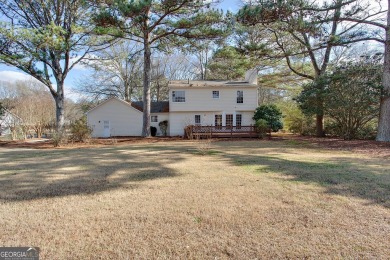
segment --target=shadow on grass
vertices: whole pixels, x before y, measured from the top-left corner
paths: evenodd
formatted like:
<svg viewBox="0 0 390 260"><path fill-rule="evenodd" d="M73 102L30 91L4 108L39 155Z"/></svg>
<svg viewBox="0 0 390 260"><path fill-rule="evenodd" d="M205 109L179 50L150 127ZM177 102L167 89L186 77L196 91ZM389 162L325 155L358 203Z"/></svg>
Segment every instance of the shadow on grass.
<svg viewBox="0 0 390 260"><path fill-rule="evenodd" d="M339 158L329 161L308 162L303 160L299 161L280 158L275 156L253 155L229 155L230 159L239 165L254 167L259 174L264 173L271 173L280 174L291 177L293 181L317 184L325 188L327 193L356 197L368 200L372 202L390 208L390 172L388 169L388 163L377 159L367 162L361 161L357 158Z"/></svg>
<svg viewBox="0 0 390 260"><path fill-rule="evenodd" d="M180 175L172 169L167 167L167 164L183 160L181 153L172 147L156 148L150 147L146 148L140 147L112 147L110 148L59 150L17 150L9 149L0 151L0 201L19 201L53 197L59 197L73 195L93 194L120 188L136 188L143 182L149 180L175 177ZM160 152L164 156L159 156Z"/></svg>

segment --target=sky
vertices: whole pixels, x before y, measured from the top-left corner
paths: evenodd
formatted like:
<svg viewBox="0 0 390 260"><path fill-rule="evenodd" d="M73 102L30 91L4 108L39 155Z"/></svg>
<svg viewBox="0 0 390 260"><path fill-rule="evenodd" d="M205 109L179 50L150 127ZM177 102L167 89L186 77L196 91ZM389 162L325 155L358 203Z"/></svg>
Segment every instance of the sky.
<svg viewBox="0 0 390 260"><path fill-rule="evenodd" d="M70 72L67 77L65 81L65 96L73 99L77 99L77 94L71 90L76 87L78 79L86 76L90 72L85 67L81 66L75 66ZM21 71L13 67L8 66L0 63L0 81L5 81L12 82L20 80L28 80L32 78L32 77ZM223 0L218 4L217 8L232 12L236 12L239 8L241 4L241 0Z"/></svg>

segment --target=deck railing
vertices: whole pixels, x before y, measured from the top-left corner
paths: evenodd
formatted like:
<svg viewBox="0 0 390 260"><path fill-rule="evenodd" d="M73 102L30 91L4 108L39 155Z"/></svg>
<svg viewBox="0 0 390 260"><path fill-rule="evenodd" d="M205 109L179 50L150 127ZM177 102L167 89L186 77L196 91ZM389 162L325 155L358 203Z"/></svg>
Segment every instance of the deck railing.
<svg viewBox="0 0 390 260"><path fill-rule="evenodd" d="M185 136L190 139L203 138L227 137L257 137L258 135L255 126L252 125L248 126L206 126L194 125L190 125L185 128Z"/></svg>

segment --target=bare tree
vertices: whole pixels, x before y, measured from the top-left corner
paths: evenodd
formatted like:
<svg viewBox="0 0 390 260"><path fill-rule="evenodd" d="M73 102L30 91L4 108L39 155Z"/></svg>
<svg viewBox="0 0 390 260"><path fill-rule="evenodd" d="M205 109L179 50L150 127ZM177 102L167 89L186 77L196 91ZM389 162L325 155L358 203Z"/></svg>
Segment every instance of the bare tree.
<svg viewBox="0 0 390 260"><path fill-rule="evenodd" d="M193 65L193 57L190 57L184 54L178 53L167 54L161 53L157 53L157 55L154 55L152 59L152 75L151 79L152 81L151 90L152 100L160 101L161 100L168 100L168 84L170 80L193 79L197 77L198 73L197 69Z"/></svg>
<svg viewBox="0 0 390 260"><path fill-rule="evenodd" d="M35 80L28 81L20 81L4 84L1 88L1 94L0 99L6 99L6 103L9 111L18 118L17 122L12 122L12 128L20 127L25 139L30 132L34 132L39 137L41 137L44 130L53 125L55 121L55 114L54 112L55 104L49 92L43 84Z"/></svg>
<svg viewBox="0 0 390 260"><path fill-rule="evenodd" d="M76 91L77 91L92 97L92 99L97 100L110 96L114 96L129 101L136 99L137 100L142 87L142 68L143 64L142 59L142 46L133 41L126 40L122 40L117 43L104 50L94 53L93 57L88 57L81 63L88 68L92 68L93 72L91 76L86 78L80 79Z"/></svg>

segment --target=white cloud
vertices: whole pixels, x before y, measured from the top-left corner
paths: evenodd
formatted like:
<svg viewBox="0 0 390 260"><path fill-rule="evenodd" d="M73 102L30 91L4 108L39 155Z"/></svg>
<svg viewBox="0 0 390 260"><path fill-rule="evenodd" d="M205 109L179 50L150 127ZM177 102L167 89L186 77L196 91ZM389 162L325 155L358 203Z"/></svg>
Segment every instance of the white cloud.
<svg viewBox="0 0 390 260"><path fill-rule="evenodd" d="M85 96L77 92L70 87L71 86L64 85L64 93L65 97L70 99L74 101L78 101L81 98L85 97Z"/></svg>
<svg viewBox="0 0 390 260"><path fill-rule="evenodd" d="M24 73L15 71L10 71L4 70L6 71L0 71L0 79L1 81L5 81L12 82L22 80L20 81L29 80L33 80L34 78Z"/></svg>

